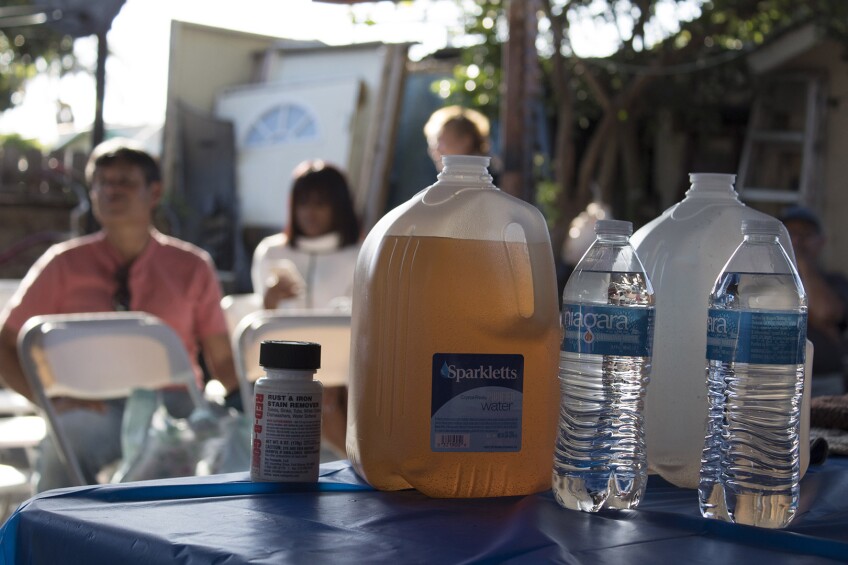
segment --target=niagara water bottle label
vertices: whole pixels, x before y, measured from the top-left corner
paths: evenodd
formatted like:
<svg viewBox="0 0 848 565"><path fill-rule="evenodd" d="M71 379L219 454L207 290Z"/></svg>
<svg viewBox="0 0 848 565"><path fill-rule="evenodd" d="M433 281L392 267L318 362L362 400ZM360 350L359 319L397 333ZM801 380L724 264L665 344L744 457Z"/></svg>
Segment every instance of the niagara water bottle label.
<svg viewBox="0 0 848 565"><path fill-rule="evenodd" d="M523 356L518 354L444 354L438 353L433 355L432 376L431 422L431 450L438 452L501 452L520 451L522 439Z"/></svg>
<svg viewBox="0 0 848 565"><path fill-rule="evenodd" d="M567 352L600 355L639 357L652 357L652 340L655 312L653 307L639 308L592 304L564 304L563 309L564 336L560 350Z"/></svg>
<svg viewBox="0 0 848 565"><path fill-rule="evenodd" d="M783 312L761 312L717 309L711 308L708 315L707 342L706 355L708 360L755 364L779 364L796 365L805 363L805 353L807 313Z"/></svg>

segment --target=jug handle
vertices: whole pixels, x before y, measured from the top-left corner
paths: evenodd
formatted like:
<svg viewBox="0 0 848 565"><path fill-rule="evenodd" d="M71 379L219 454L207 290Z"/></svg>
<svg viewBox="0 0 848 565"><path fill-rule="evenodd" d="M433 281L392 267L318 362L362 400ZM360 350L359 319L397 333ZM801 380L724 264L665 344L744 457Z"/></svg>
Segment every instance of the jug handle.
<svg viewBox="0 0 848 565"><path fill-rule="evenodd" d="M532 263L524 229L520 224L513 222L504 227L503 238L510 269L510 273L517 313L524 319L530 318L534 315L535 304Z"/></svg>

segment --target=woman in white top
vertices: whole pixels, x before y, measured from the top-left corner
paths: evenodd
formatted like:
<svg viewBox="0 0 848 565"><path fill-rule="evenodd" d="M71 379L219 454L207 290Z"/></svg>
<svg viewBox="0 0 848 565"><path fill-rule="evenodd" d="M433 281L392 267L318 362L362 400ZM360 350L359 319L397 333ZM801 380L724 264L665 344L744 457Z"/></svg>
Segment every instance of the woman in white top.
<svg viewBox="0 0 848 565"><path fill-rule="evenodd" d="M294 169L289 217L285 231L263 239L254 251L251 275L255 293L262 296L265 309L291 308L312 309L343 309L349 312L354 271L359 249L359 223L355 214L347 180L340 170L319 160L302 162ZM343 385L325 387L323 397L322 420L322 451L328 446L336 457L344 457L347 407L347 388ZM322 453L322 461L333 458Z"/></svg>
<svg viewBox="0 0 848 565"><path fill-rule="evenodd" d="M318 160L303 162L295 168L291 196L290 215L285 231L263 239L254 251L251 275L254 292L262 296L265 309L292 308L306 309L349 308L352 291L353 274L359 249L359 224L355 214L348 184L342 172L333 166Z"/></svg>

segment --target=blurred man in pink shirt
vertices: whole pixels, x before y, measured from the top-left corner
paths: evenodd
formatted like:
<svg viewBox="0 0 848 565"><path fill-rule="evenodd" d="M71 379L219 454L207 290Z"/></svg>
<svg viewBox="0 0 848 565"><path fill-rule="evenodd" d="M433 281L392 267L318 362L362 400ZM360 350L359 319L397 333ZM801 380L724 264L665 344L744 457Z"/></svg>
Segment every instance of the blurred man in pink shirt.
<svg viewBox="0 0 848 565"><path fill-rule="evenodd" d="M16 346L18 332L29 318L35 315L123 310L144 311L161 318L177 332L193 360L201 353L211 376L222 383L231 397L237 397L238 386L227 327L220 305L221 292L210 255L196 246L162 234L153 227L152 218L163 191L158 165L149 154L116 141L100 144L93 152L86 169L94 215L103 228L98 232L54 245L34 264L0 316L0 375L6 385L33 401L33 396L20 366ZM94 401L60 398L54 402L88 481L93 484L100 469L121 457L120 430L125 400ZM42 444L38 469L37 490L41 491L71 484L49 436ZM171 396L169 408L188 401L183 391ZM203 381L201 369L196 364L195 369L199 384Z"/></svg>

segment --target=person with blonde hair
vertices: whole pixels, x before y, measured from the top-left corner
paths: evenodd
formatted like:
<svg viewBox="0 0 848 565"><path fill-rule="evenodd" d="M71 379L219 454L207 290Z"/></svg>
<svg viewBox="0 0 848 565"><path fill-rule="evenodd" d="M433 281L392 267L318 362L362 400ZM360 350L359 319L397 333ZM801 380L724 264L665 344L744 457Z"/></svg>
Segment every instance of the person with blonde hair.
<svg viewBox="0 0 848 565"><path fill-rule="evenodd" d="M430 116L424 127L424 132L428 145L428 152L439 172L442 168L442 155L488 155L490 150L490 126L489 121L481 112L471 109L456 105L439 108Z"/></svg>

